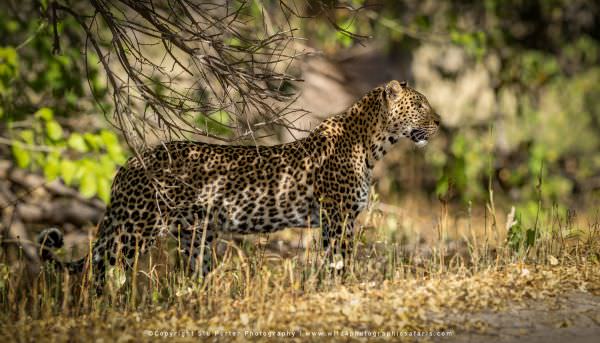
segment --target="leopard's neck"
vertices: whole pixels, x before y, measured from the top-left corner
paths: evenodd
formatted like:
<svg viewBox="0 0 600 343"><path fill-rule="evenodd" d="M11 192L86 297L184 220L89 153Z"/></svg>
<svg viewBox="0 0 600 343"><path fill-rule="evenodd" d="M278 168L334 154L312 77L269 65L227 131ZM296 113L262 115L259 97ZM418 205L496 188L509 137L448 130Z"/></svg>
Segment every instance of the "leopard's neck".
<svg viewBox="0 0 600 343"><path fill-rule="evenodd" d="M397 139L390 140L384 133L385 125L384 106L381 96L383 88L375 88L344 112L326 119L306 138L307 142L312 142L315 149L319 150L318 154L326 158L342 148L351 149L353 156L367 162L368 168L373 168L375 162L383 157L388 149Z"/></svg>

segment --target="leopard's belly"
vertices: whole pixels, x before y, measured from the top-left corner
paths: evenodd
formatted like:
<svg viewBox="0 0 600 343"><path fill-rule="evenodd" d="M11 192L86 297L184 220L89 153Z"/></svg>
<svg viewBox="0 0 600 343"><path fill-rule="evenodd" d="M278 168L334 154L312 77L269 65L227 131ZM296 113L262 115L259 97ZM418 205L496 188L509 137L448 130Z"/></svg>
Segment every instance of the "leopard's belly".
<svg viewBox="0 0 600 343"><path fill-rule="evenodd" d="M210 227L217 231L239 233L260 233L271 232L291 227L319 227L319 206L314 194L314 186L307 181L307 173L288 174L284 172L274 173L269 177L260 178L253 174L260 174L262 170L253 170L243 174L238 174L237 179L231 180L225 176L214 178L200 187L196 196L197 204L200 203L203 212L212 213ZM202 215L197 217L206 217Z"/></svg>

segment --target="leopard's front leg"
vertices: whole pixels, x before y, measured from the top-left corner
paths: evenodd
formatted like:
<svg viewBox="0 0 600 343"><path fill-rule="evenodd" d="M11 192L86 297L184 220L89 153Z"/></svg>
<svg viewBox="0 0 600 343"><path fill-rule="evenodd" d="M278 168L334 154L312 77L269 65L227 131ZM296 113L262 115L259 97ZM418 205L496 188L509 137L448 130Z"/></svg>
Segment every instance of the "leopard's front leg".
<svg viewBox="0 0 600 343"><path fill-rule="evenodd" d="M345 264L352 256L354 248L354 226L357 214L350 211L342 211L343 206L335 204L322 204L320 213L322 233L322 243L323 249L327 252L327 256L335 262L340 255Z"/></svg>

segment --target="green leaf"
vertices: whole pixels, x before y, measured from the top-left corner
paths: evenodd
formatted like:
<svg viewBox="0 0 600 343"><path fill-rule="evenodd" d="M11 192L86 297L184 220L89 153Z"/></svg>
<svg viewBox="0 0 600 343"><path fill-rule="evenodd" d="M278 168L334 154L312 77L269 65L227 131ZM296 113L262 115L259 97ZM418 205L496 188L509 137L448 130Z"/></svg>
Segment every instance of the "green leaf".
<svg viewBox="0 0 600 343"><path fill-rule="evenodd" d="M82 195L89 198L94 196L97 192L97 182L95 174L94 174L93 170L87 169L84 172L79 186L79 190Z"/></svg>
<svg viewBox="0 0 600 343"><path fill-rule="evenodd" d="M63 159L60 164L60 172L61 176L65 183L65 184L70 185L72 182L76 172L77 171L77 167L75 163L69 160L65 159Z"/></svg>
<svg viewBox="0 0 600 343"><path fill-rule="evenodd" d="M113 175L114 172L116 167L115 162L110 156L106 155L102 155L99 157L99 161L98 166L96 170L99 174L104 176Z"/></svg>
<svg viewBox="0 0 600 343"><path fill-rule="evenodd" d="M101 138L97 135L88 132L83 135L83 137L85 141L93 150L98 151L104 144L104 143Z"/></svg>
<svg viewBox="0 0 600 343"><path fill-rule="evenodd" d="M62 128L58 122L51 120L46 123L47 134L50 139L54 141L56 141L62 138L63 134L63 132Z"/></svg>
<svg viewBox="0 0 600 343"><path fill-rule="evenodd" d="M88 147L84 139L80 134L76 133L72 133L69 138L68 141L68 146L73 149L79 152L84 153L88 151Z"/></svg>
<svg viewBox="0 0 600 343"><path fill-rule="evenodd" d="M98 179L97 192L98 195L101 200L108 204L110 200L110 194L111 186L110 182L107 178L103 177L99 177Z"/></svg>
<svg viewBox="0 0 600 343"><path fill-rule="evenodd" d="M13 146L12 144L12 149L13 155L16 161L18 166L23 169L28 167L30 165L31 161L31 157L29 151L23 148L23 144L20 142L14 142Z"/></svg>
<svg viewBox="0 0 600 343"><path fill-rule="evenodd" d="M230 38L224 39L224 43L227 45L231 46L236 47L242 46L242 42L236 37L232 37Z"/></svg>
<svg viewBox="0 0 600 343"><path fill-rule="evenodd" d="M50 108L46 107L42 107L42 108L35 112L34 117L36 118L40 118L46 121L49 121L53 119L53 110Z"/></svg>
<svg viewBox="0 0 600 343"><path fill-rule="evenodd" d="M226 135L230 133L230 128L226 125L230 125L231 120L229 113L225 111L219 110L208 115L212 120L208 119L206 115L201 113L196 118L196 124L200 127L205 129L209 132L218 135Z"/></svg>
<svg viewBox="0 0 600 343"><path fill-rule="evenodd" d="M34 145L34 132L31 130L21 130L23 131L19 132L19 135L25 143L30 145Z"/></svg>
<svg viewBox="0 0 600 343"><path fill-rule="evenodd" d="M59 176L60 168L60 162L58 154L53 153L48 155L44 164L43 165L43 170L45 178L49 181L53 181L55 179Z"/></svg>
<svg viewBox="0 0 600 343"><path fill-rule="evenodd" d="M116 135L110 131L106 130L101 130L99 134L101 138L106 146L118 144L116 145L120 144Z"/></svg>
<svg viewBox="0 0 600 343"><path fill-rule="evenodd" d="M113 161L119 164L125 163L125 157L117 136L114 133L107 130L102 130L99 135L103 142L106 147L108 154Z"/></svg>
<svg viewBox="0 0 600 343"><path fill-rule="evenodd" d="M0 76L8 78L14 77L17 73L18 63L18 55L16 49L12 47L0 47Z"/></svg>
<svg viewBox="0 0 600 343"><path fill-rule="evenodd" d="M107 146L107 151L109 156L114 163L121 164L125 163L126 159L120 146L116 145L109 145L111 146Z"/></svg>
<svg viewBox="0 0 600 343"><path fill-rule="evenodd" d="M341 30L336 31L336 39L342 46L346 48L351 46L353 41L351 34L356 33L357 31L355 20L354 18L348 18L338 26L347 32L339 31Z"/></svg>

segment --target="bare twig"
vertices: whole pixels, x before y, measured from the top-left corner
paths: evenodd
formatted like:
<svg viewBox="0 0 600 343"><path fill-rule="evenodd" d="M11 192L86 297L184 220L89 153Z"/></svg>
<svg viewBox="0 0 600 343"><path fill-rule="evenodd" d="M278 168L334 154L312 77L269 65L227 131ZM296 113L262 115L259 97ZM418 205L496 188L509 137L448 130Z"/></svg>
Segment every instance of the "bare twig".
<svg viewBox="0 0 600 343"><path fill-rule="evenodd" d="M202 3L190 0L151 1L123 0L92 0L87 4L80 7L62 5L59 1L53 2L53 8L73 17L80 25L86 37L86 47L97 55L111 89L114 112L109 115L114 125L122 131L128 144L133 147L145 142L148 136L155 136L161 139L183 139L195 134L225 141L231 141L273 123L284 123L283 116L303 111L289 106L293 99L282 87L284 82L302 81L296 76L288 73L289 65L305 53L294 50L294 29L290 24L284 29L277 26L265 4L261 5L263 18L250 18L248 8L255 2L215 3ZM215 127L221 126L237 133L234 137L224 137L211 131ZM211 114L224 111L231 121L226 123L214 120ZM198 126L197 119L198 115L205 116L208 126Z"/></svg>

